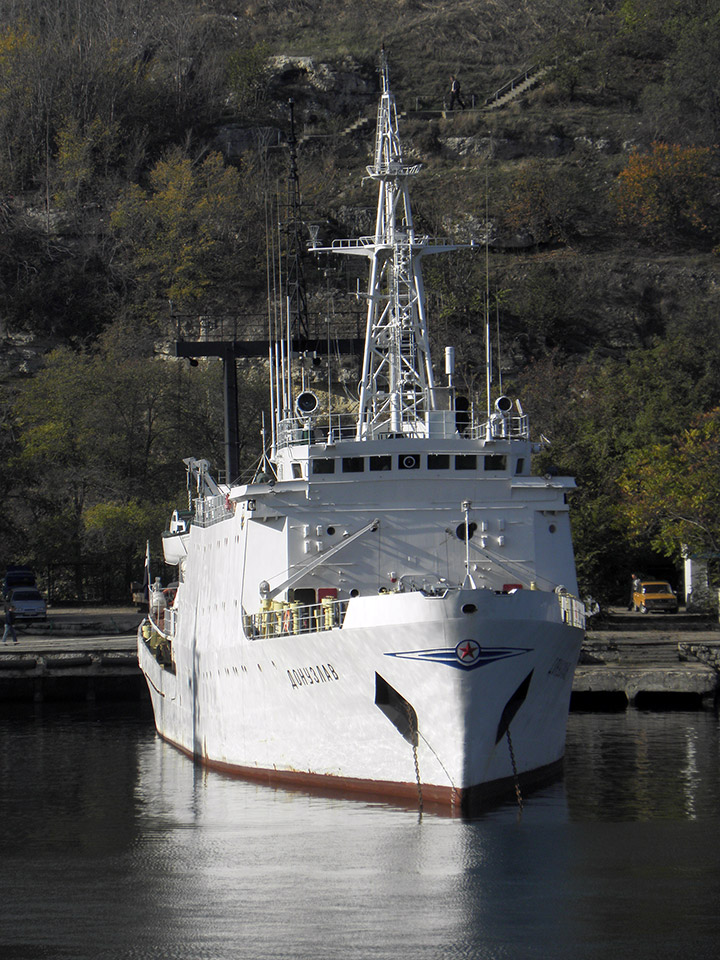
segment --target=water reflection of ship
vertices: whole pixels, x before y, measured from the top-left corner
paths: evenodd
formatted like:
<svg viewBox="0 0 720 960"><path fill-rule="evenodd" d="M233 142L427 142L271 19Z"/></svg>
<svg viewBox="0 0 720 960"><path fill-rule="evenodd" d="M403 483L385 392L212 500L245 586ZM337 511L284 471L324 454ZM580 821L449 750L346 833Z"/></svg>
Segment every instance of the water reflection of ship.
<svg viewBox="0 0 720 960"><path fill-rule="evenodd" d="M356 415L339 414L310 390L293 349L290 316L272 345L269 367L273 416L270 452L251 482L217 483L204 460L185 460L195 493L192 516L176 514L164 541L166 561L178 566L178 589L160 624L148 622L138 638L139 659L151 693L157 728L163 737L203 763L254 779L439 803L456 812L557 773L561 762L572 677L583 634L584 612L577 593L567 505L571 478L531 476L532 444L527 417L510 396L491 396L491 350L486 329L487 392L481 413L455 394L453 350L446 348L446 381L441 385L432 366L421 267L423 257L458 247L415 233L408 186L420 167L404 162L386 64L383 57L374 161L367 171L379 190L374 235L312 248L369 260L367 325Z"/></svg>

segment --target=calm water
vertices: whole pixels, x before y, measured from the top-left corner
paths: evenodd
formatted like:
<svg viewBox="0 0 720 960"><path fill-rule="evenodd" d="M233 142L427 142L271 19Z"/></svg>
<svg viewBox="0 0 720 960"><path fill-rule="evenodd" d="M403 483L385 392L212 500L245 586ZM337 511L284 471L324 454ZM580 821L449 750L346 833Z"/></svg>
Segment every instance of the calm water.
<svg viewBox="0 0 720 960"><path fill-rule="evenodd" d="M5 960L227 960L377 958L472 958L476 960L515 958L716 958L720 950L720 725L711 713L571 714L565 781L527 799L522 819L512 803L469 823L382 805L305 796L250 785L195 768L189 760L157 739L147 719L122 706L113 712L84 709L0 714L0 959Z"/></svg>

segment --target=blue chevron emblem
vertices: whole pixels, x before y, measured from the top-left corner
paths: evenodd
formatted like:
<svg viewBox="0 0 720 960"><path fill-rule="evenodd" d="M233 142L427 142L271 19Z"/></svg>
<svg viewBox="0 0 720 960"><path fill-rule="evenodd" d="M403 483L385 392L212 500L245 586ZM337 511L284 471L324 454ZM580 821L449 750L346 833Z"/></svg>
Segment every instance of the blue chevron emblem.
<svg viewBox="0 0 720 960"><path fill-rule="evenodd" d="M474 640L463 640L454 648L439 648L386 653L385 656L436 663L467 671L479 668L501 660L529 653L532 648L500 647L483 647Z"/></svg>

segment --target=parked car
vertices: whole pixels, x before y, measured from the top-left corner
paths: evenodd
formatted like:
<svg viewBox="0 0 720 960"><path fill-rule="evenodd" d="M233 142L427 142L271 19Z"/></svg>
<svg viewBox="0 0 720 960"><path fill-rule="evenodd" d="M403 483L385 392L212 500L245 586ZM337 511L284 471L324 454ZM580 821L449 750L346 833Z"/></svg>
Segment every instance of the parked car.
<svg viewBox="0 0 720 960"><path fill-rule="evenodd" d="M36 578L32 569L26 566L9 566L6 571L2 586L2 593L3 599L7 600L12 590L17 587L36 587Z"/></svg>
<svg viewBox="0 0 720 960"><path fill-rule="evenodd" d="M14 608L15 617L17 621L31 622L37 620L47 620L47 603L35 586L19 586L9 591L8 603Z"/></svg>
<svg viewBox="0 0 720 960"><path fill-rule="evenodd" d="M634 587L633 602L634 609L643 613L654 612L678 613L678 598L667 581L643 581Z"/></svg>

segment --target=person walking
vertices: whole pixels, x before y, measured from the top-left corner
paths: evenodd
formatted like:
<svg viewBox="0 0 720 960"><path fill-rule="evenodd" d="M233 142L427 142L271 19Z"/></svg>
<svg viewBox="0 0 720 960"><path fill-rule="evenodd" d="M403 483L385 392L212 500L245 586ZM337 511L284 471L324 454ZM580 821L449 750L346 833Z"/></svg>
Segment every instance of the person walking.
<svg viewBox="0 0 720 960"><path fill-rule="evenodd" d="M635 606L634 601L634 594L641 591L641 582L640 578L636 573L632 573L631 575L630 598L628 606L628 611L633 611Z"/></svg>
<svg viewBox="0 0 720 960"><path fill-rule="evenodd" d="M449 109L452 110L456 100L462 109L466 108L460 94L460 83L454 75L450 75L451 86L450 91L450 100Z"/></svg>
<svg viewBox="0 0 720 960"><path fill-rule="evenodd" d="M2 642L5 643L11 637L16 644L18 641L14 626L15 615L14 614L14 608L11 604L7 603L5 605L5 624Z"/></svg>

